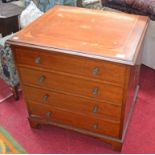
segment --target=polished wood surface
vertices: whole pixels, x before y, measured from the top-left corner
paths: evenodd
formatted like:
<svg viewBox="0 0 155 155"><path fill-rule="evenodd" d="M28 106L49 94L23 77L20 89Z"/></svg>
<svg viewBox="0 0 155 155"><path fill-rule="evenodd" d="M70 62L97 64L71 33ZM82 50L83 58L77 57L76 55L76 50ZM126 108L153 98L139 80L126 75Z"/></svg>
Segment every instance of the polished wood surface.
<svg viewBox="0 0 155 155"><path fill-rule="evenodd" d="M112 149L120 151L126 135L127 129L138 91L139 86L139 75L141 60L141 48L147 25L147 17L137 16L118 13L104 12L77 8L57 6L40 18L21 31L13 38L9 42L12 48L15 61L20 76L21 84L24 94L29 114L29 120L31 127L38 127L39 124L49 124L73 130L96 137L108 143L112 144ZM98 46L94 46L97 41ZM122 58L122 54L126 57ZM121 59L116 57L121 56Z"/></svg>
<svg viewBox="0 0 155 155"><path fill-rule="evenodd" d="M84 55L88 57L94 57L105 60L106 59L113 61L121 61L128 64L133 64L136 56L137 48L140 39L146 28L148 19L147 17L131 15L123 13L117 13L105 11L99 11L87 9L71 7L63 6L56 6L46 13L40 18L18 33L13 37L12 42L15 41L15 45L17 42L22 45L23 44L26 46L33 46L41 48L46 48L50 49L61 50L58 52L71 53L77 55Z"/></svg>
<svg viewBox="0 0 155 155"><path fill-rule="evenodd" d="M47 69L49 71L53 70L54 71L58 71L72 74L90 78L97 80L108 82L112 82L119 85L123 87L125 79L124 78L126 70L125 66L121 64L116 64L109 62L104 62L100 60L92 59L83 57L79 57L72 55L64 54L52 51L50 54L48 51L41 52L39 49L25 48L19 47L14 51L18 53L14 55L18 58L16 58L18 62L17 63L21 66L26 67L26 65L34 66L34 67ZM37 63L36 60L39 59Z"/></svg>
<svg viewBox="0 0 155 155"><path fill-rule="evenodd" d="M118 122L112 121L108 121L101 118L96 118L84 115L77 114L72 112L69 112L64 110L60 110L50 106L46 105L41 105L30 102L30 113L32 113L32 116L37 118L39 117L46 120L68 125L79 128L86 129L89 131L91 131L99 133L104 134L115 137L119 137L119 129L120 127Z"/></svg>
<svg viewBox="0 0 155 155"><path fill-rule="evenodd" d="M34 101L43 105L50 105L59 109L63 109L67 111L70 111L81 114L85 114L100 118L101 117L105 119L120 122L121 112L121 110L120 105L111 104L103 101L98 101L94 99L86 98L79 97L74 95L69 95L52 91L50 92L46 90L39 89L36 87L24 86L24 87L26 98L29 101Z"/></svg>
<svg viewBox="0 0 155 155"><path fill-rule="evenodd" d="M36 85L40 87L40 88L53 90L61 92L67 92L65 93L75 94L78 96L83 96L93 98L100 100L103 100L111 102L117 104L121 105L122 103L122 99L123 89L119 87L104 83L96 82L94 82L88 79L73 78L72 76L67 76L63 74L59 73L56 72L52 74L50 73L41 71L33 70L25 68L20 68L19 70L21 74L21 77L23 81L23 84L28 85L34 86ZM43 81L42 79L43 77Z"/></svg>

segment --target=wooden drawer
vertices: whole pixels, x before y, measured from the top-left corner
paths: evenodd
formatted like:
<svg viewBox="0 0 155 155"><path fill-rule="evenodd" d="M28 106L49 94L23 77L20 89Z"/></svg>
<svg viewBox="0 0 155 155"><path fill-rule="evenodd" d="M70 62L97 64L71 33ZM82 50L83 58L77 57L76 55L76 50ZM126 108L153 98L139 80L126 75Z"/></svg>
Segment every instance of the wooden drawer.
<svg viewBox="0 0 155 155"><path fill-rule="evenodd" d="M84 76L101 80L113 82L122 85L124 84L125 69L125 65L110 62L102 61L94 59L86 58L78 56L74 56L56 52L51 51L49 52L44 51L40 51L36 49L32 49L24 47L25 48L20 48L18 47L14 52L17 64L21 64L38 67L63 72Z"/></svg>
<svg viewBox="0 0 155 155"><path fill-rule="evenodd" d="M97 117L100 117L113 120L120 121L121 115L121 107L116 105L109 104L104 102L99 102L95 100L92 100L78 97L70 95L65 95L67 94L53 92L39 89L32 87L24 86L24 90L26 97L27 100L30 101L34 101L41 104L46 105L50 105L53 107L58 107L56 108L67 110L72 112L90 115Z"/></svg>
<svg viewBox="0 0 155 155"><path fill-rule="evenodd" d="M57 109L47 105L42 105L36 104L33 102L28 102L29 104L30 111L31 117L37 117L43 119L47 119L45 120L52 121L58 123L67 125L78 128L83 129L85 129L94 132L104 134L115 137L119 137L119 133L120 125L118 122L113 121L109 121L102 119L97 119L93 117L89 117L85 115L81 115L66 111L60 110Z"/></svg>
<svg viewBox="0 0 155 155"><path fill-rule="evenodd" d="M83 79L78 78L74 78L70 76L67 76L63 74L55 73L44 72L25 68L20 68L21 77L24 84L29 85L35 85L45 89L49 89L59 91L70 93L72 94L84 96L107 101L117 104L121 104L122 102L122 98L123 90L121 87L115 86L109 84L96 82L90 81Z"/></svg>

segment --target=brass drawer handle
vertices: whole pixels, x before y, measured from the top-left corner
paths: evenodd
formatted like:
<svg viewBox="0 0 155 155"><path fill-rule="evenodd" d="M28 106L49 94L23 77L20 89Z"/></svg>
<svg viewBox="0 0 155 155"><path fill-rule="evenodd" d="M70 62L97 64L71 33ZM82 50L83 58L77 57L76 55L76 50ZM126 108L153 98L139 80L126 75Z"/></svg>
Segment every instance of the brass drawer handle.
<svg viewBox="0 0 155 155"><path fill-rule="evenodd" d="M96 67L92 69L92 73L95 77L96 76L99 74L100 70L98 67Z"/></svg>
<svg viewBox="0 0 155 155"><path fill-rule="evenodd" d="M46 115L47 117L51 117L52 116L52 112L47 112Z"/></svg>
<svg viewBox="0 0 155 155"><path fill-rule="evenodd" d="M93 113L97 113L98 111L98 107L96 106L94 106L92 110Z"/></svg>
<svg viewBox="0 0 155 155"><path fill-rule="evenodd" d="M44 95L43 97L43 101L46 101L44 102L48 101L49 95Z"/></svg>
<svg viewBox="0 0 155 155"><path fill-rule="evenodd" d="M97 124L93 124L92 127L93 129L97 129L98 127L98 125Z"/></svg>
<svg viewBox="0 0 155 155"><path fill-rule="evenodd" d="M35 59L35 63L38 64L42 63L41 62L41 57L39 56L38 55Z"/></svg>
<svg viewBox="0 0 155 155"><path fill-rule="evenodd" d="M43 75L42 75L38 78L38 82L41 83L45 81L46 77Z"/></svg>
<svg viewBox="0 0 155 155"><path fill-rule="evenodd" d="M95 97L98 93L98 87L97 89L96 87L92 89L92 93Z"/></svg>

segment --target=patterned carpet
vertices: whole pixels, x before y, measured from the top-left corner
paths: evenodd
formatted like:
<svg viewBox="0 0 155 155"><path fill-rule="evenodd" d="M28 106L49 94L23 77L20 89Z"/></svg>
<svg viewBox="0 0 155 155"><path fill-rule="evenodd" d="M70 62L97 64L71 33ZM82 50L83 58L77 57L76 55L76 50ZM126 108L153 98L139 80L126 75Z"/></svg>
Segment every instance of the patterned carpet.
<svg viewBox="0 0 155 155"><path fill-rule="evenodd" d="M5 129L0 126L0 154L22 154L27 152L17 143Z"/></svg>

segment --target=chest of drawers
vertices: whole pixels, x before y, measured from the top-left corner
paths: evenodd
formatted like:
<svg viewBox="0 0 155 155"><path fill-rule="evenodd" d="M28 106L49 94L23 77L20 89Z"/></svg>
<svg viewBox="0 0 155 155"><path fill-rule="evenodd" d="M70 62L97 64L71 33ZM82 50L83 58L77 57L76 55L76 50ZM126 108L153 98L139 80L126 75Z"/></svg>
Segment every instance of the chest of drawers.
<svg viewBox="0 0 155 155"><path fill-rule="evenodd" d="M49 124L73 130L99 138L108 143L112 144L113 149L117 150L121 150L128 124L138 91L139 85L139 77L141 54L140 50L147 26L148 18L141 16L129 15L121 13L114 13L103 11L96 11L72 7L56 6L30 25L15 35L9 42L11 45L16 65L20 76L20 80L29 114L29 122L32 127L36 127L40 124Z"/></svg>

